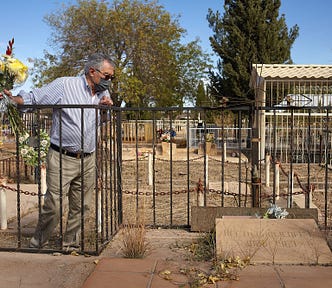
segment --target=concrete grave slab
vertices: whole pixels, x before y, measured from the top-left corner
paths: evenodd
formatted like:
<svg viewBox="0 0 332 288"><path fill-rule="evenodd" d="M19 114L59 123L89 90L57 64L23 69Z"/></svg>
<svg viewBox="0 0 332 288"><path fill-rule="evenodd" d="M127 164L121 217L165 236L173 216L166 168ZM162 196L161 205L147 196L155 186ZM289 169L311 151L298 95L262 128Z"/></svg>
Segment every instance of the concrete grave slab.
<svg viewBox="0 0 332 288"><path fill-rule="evenodd" d="M252 219L237 217L236 218L228 217L224 219L216 219L216 247L218 256L223 257L234 257L238 256L242 258L250 257L252 263L287 264L332 264L332 254L327 244L326 240L313 219Z"/></svg>
<svg viewBox="0 0 332 288"><path fill-rule="evenodd" d="M266 208L237 207L204 207L192 206L191 211L191 231L204 232L209 232L215 230L215 218L222 218L225 216L252 216L256 218L255 215L262 215L266 212ZM317 209L313 208L304 209L302 208L287 208L287 212L290 212L286 219L313 219L318 223L318 213Z"/></svg>

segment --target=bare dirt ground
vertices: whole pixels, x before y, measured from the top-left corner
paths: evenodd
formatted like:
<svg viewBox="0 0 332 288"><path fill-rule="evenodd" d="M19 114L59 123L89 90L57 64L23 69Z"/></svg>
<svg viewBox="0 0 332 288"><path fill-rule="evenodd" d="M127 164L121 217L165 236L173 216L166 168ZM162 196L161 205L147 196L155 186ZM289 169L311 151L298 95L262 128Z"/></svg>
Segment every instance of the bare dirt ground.
<svg viewBox="0 0 332 288"><path fill-rule="evenodd" d="M82 287L83 282L93 270L98 260L104 257L121 257L121 234L117 234L100 256L64 255L58 253L52 254L1 252L0 263L0 279L4 279L0 287L24 287L63 288L67 287L76 288ZM161 257L179 265L193 265L187 247L201 235L198 233L194 233L183 230L163 229L154 229L147 232L147 240L151 245L148 257ZM143 192L138 201L138 206L141 212L145 213L152 204L152 197L145 194L152 189L147 183L148 179L148 173L147 162L145 158L137 164L133 158L130 150L124 159L128 161L124 164L123 171L124 175L123 179L124 189L130 192L136 191L138 185L138 189ZM186 187L185 183L188 178L187 162L183 154L179 154L172 168L164 156L158 155L156 170L156 188L158 192L167 192L169 188L170 172L174 178L173 191L180 191ZM190 187L194 190L199 179L204 179L204 159L199 155L193 153L190 164ZM157 224L169 224L169 217L170 203L169 195L158 194L157 207ZM183 223L186 212L185 204L187 195L183 193L174 195L173 224ZM326 210L325 203L331 208L332 202L331 190L328 195L318 184L313 194L313 203L322 211ZM209 162L209 181L214 182L220 181L220 172L222 168L220 157L212 156ZM223 168L227 178L234 181L238 181L239 173L239 164L236 156L235 163L228 161ZM124 210L124 219L129 219L131 209L137 205L137 198L132 193L124 194L127 209ZM324 170L317 163L312 170L312 181L319 183ZM307 168L304 164L304 167L296 166L295 170L304 184L306 180ZM208 199L208 205L219 205L221 200L219 194L210 193ZM248 175L248 167L242 162L240 173L244 181ZM197 204L196 194L191 194L191 205ZM230 196L228 205L237 205L235 198ZM327 234L330 240L332 237L331 228L328 228ZM149 211L145 217L146 221L150 221L151 214ZM210 263L202 261L198 264L206 267ZM284 168L288 170L289 166Z"/></svg>
<svg viewBox="0 0 332 288"><path fill-rule="evenodd" d="M189 198L190 206L197 205L197 195L196 191L199 180L203 186L205 180L209 182L209 188L206 195L207 206L220 206L223 199L225 207L239 206L239 197L230 195L222 199L220 182L225 181L225 190L231 194L239 194L239 181L241 184L241 206L251 207L252 203L251 194L251 168L245 156L241 154L241 159L228 155L224 164L222 161L222 157L216 153L207 156L208 159L204 159L203 155L191 152L187 155L187 149L177 149L171 166L168 155L156 155L153 163L156 195L154 200L152 196L153 186L148 184L148 151L143 148L138 151L139 157L139 162L135 161L135 149L128 149L124 151L122 171L124 198L129 211L139 207L141 215L146 213L145 220L149 223L151 217L149 207L155 206L157 217L157 224L165 225L169 223L169 212L172 207L174 224L184 224L186 215L186 204ZM332 173L319 163L310 163L310 176L308 180L308 164L295 164L291 165L280 163L280 195L285 197L288 192L288 175L292 168L293 174L293 192L303 194L309 180L314 188L312 194L312 201L320 210L320 224L324 225L324 213L327 212L328 226L331 226L332 212L332 195L328 185L332 180ZM271 163L270 172L270 187L266 187L266 177L264 164L260 173L261 181L261 207L269 207L273 190L274 168ZM169 198L170 184L173 192L172 199ZM205 174L204 165L206 165L208 173ZM189 196L186 194L189 183ZM325 182L325 175L327 179L327 190ZM124 218L126 218L126 209L124 209ZM136 196L137 190L140 194ZM164 215L162 211L168 212Z"/></svg>

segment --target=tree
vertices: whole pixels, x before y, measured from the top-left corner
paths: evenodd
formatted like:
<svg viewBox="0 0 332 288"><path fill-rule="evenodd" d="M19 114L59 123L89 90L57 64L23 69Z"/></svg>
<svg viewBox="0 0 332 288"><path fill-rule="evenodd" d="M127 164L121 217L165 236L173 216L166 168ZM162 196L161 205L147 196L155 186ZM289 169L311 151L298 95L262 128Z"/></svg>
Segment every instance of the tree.
<svg viewBox="0 0 332 288"><path fill-rule="evenodd" d="M279 17L280 0L225 0L223 18L218 11L215 13L209 8L207 19L210 27L215 34L209 39L214 52L220 56L217 67L217 71L210 71L210 87L212 95L220 101L224 97L228 97L230 105L247 104L254 100L254 93L249 88L249 83L252 64L257 63L266 63L273 64L292 63L290 50L299 32L297 24L288 31L284 13Z"/></svg>
<svg viewBox="0 0 332 288"><path fill-rule="evenodd" d="M131 107L162 106L182 106L185 98L196 93L195 88L200 79L205 76L210 66L208 56L202 52L197 40L184 45L180 43L181 38L186 31L179 26L177 18L173 19L169 13L164 10L163 6L158 5L158 1L115 0L110 4L101 0L78 0L76 5L64 6L54 13L45 17L46 22L55 30L50 37L55 53L44 52L44 59L35 59L35 84L39 86L63 75L76 75L84 67L84 60L89 54L97 51L107 53L116 62L116 79L112 86L112 97L115 105L120 106L123 101Z"/></svg>
<svg viewBox="0 0 332 288"><path fill-rule="evenodd" d="M211 107L215 106L214 99L211 99L211 98L205 86L206 86L203 81L200 81L197 89L196 106L201 107ZM208 123L216 123L216 118L215 120L216 113L213 113L211 110L208 109L204 110L204 113L200 113L202 118Z"/></svg>
<svg viewBox="0 0 332 288"><path fill-rule="evenodd" d="M208 93L206 90L206 89L205 85L203 81L200 81L198 85L197 91L196 102L196 106L203 107L213 106L213 102Z"/></svg>

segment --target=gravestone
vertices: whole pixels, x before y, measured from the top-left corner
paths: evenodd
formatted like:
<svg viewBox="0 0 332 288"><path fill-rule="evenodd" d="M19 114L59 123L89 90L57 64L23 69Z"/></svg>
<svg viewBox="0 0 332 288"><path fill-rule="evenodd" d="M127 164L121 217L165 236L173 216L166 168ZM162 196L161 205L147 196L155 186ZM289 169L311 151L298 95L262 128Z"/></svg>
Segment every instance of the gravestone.
<svg viewBox="0 0 332 288"><path fill-rule="evenodd" d="M242 207L210 207L208 206L204 207L192 206L191 211L191 231L204 232L209 232L215 230L215 218L222 218L225 216L247 216L264 215L266 211L266 208L262 208ZM318 223L318 213L317 209L313 208L309 208L305 209L301 208L287 208L287 212L290 212L286 219L313 219Z"/></svg>
<svg viewBox="0 0 332 288"><path fill-rule="evenodd" d="M332 254L327 244L326 240L313 219L248 219L248 217L227 217L223 219L216 219L216 243L217 255L224 258L239 256L242 259L249 257L252 263L286 264L332 264Z"/></svg>
<svg viewBox="0 0 332 288"><path fill-rule="evenodd" d="M162 155L169 156L170 156L171 151L172 149L172 156L174 157L176 154L177 150L176 143L164 142L162 142Z"/></svg>

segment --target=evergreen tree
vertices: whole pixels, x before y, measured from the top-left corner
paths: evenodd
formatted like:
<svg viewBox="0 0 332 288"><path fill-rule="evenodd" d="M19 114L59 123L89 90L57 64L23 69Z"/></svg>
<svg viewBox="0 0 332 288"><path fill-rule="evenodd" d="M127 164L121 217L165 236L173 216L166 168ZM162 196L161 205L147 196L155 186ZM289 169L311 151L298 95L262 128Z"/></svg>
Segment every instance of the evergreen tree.
<svg viewBox="0 0 332 288"><path fill-rule="evenodd" d="M211 102L209 98L208 97L206 90L204 86L204 82L202 81L200 81L197 88L196 105L197 106L199 107L204 106L210 106L211 104Z"/></svg>
<svg viewBox="0 0 332 288"><path fill-rule="evenodd" d="M225 97L229 99L229 105L248 104L254 99L254 93L249 88L250 75L253 63L281 64L292 63L290 50L299 33L299 29L297 25L288 30L286 23L284 13L279 17L280 0L225 0L224 7L224 14L221 18L220 11L214 12L209 8L207 19L210 27L215 34L209 39L214 52L220 56L217 68L218 71L210 71L210 89L213 96L220 101Z"/></svg>

